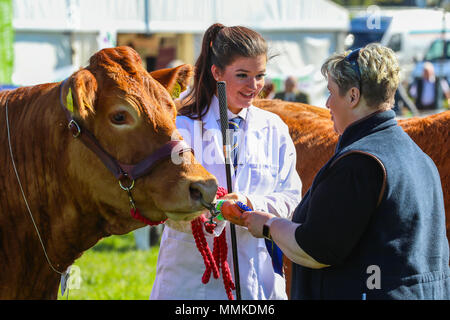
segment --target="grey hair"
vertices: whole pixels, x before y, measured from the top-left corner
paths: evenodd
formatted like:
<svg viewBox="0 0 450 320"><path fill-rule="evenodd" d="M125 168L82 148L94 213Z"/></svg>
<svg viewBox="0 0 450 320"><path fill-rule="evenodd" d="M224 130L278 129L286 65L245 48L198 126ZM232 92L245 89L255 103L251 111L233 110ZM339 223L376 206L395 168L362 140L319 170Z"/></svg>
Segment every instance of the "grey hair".
<svg viewBox="0 0 450 320"><path fill-rule="evenodd" d="M349 52L333 55L325 61L321 68L322 73L327 79L330 75L338 86L340 95L344 95L351 87L358 87L368 106L376 108L382 104L392 102L399 83L399 75L400 69L396 55L391 49L376 43L372 43L361 49L357 60L361 76L361 83L359 84L357 73L352 69L351 65L345 58Z"/></svg>

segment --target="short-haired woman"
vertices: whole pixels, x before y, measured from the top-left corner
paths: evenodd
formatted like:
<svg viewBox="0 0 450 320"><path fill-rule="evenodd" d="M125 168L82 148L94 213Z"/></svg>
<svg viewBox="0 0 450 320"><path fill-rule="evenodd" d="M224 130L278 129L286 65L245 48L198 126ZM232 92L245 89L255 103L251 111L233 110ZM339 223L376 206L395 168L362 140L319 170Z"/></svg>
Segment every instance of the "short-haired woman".
<svg viewBox="0 0 450 320"><path fill-rule="evenodd" d="M377 44L371 44L347 54L334 54L322 65L322 72L328 81L329 98L326 105L330 109L335 131L340 135L335 153L316 175L311 187L295 211L292 222L263 212L246 212L244 216L249 230L257 237L270 235L287 256L294 262L291 291L291 299L450 299L449 247L445 229L445 216L443 195L439 174L434 163L398 125L391 107L399 81L399 67L393 50Z"/></svg>

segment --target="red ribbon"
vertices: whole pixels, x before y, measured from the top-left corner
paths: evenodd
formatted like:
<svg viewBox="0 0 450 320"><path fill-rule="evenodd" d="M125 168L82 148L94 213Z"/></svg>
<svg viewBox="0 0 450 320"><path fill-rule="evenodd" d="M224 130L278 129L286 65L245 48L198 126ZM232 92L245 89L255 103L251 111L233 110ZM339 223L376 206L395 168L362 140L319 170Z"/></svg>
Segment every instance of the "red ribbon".
<svg viewBox="0 0 450 320"><path fill-rule="evenodd" d="M203 258L205 266L205 271L202 277L202 283L208 283L212 273L215 279L219 279L219 268L222 272L222 277L226 293L229 300L235 300L231 290L235 290L235 285L232 279L227 257L228 251L226 239L226 234L225 227L219 236L214 238L214 243L213 252L210 250L204 233L202 227L207 220L203 214L201 216L193 220L191 223L192 232L198 249ZM218 187L217 196L218 199L227 194L227 190L222 187ZM211 234L214 230L215 225L208 224L204 229Z"/></svg>
<svg viewBox="0 0 450 320"><path fill-rule="evenodd" d="M148 219L141 215L138 209L131 208L130 213L133 218L142 222L148 225L153 226L155 226L164 223L167 219L160 221L155 222Z"/></svg>

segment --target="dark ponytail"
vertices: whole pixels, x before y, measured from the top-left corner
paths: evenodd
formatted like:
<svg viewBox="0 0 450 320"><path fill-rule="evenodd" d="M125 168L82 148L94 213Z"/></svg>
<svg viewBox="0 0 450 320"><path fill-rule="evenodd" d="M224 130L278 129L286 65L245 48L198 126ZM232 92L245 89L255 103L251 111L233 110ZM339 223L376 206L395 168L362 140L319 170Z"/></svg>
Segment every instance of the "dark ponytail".
<svg viewBox="0 0 450 320"><path fill-rule="evenodd" d="M192 90L185 100L184 107L178 112L193 119L200 119L208 112L213 96L216 90L216 82L211 72L211 66L216 65L219 69L223 70L238 57L254 57L262 55L267 55L267 44L260 34L252 30L242 26L226 27L220 23L216 23L209 27L206 31L203 37L201 52L195 65L194 85Z"/></svg>

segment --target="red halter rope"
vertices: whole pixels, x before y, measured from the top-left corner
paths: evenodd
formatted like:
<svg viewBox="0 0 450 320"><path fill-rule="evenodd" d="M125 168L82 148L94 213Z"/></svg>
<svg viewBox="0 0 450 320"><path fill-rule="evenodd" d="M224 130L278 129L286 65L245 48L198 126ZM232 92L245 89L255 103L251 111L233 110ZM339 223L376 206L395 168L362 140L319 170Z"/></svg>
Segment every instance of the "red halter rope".
<svg viewBox="0 0 450 320"><path fill-rule="evenodd" d="M202 278L202 283L208 283L212 273L215 279L219 279L219 269L221 269L224 286L229 300L235 300L231 290L235 290L235 285L232 279L227 257L228 251L226 239L226 233L225 228L219 236L214 238L214 243L213 252L211 252L205 237L202 227L207 219L202 215L191 222L192 231L197 247L203 258L205 266L205 271ZM218 187L217 198L220 198L227 194L227 190L222 187ZM212 233L215 226L211 224L207 224L205 227L206 232Z"/></svg>

